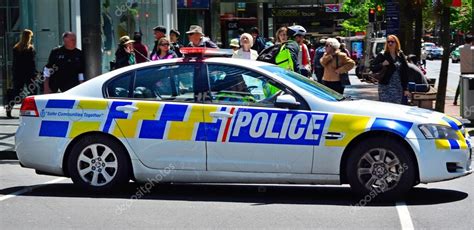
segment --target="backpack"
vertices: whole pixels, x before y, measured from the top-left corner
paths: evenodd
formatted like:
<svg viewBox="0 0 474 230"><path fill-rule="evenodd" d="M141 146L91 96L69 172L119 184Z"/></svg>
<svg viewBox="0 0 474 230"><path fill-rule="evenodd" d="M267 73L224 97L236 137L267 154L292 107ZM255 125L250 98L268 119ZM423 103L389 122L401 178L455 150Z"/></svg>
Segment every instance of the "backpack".
<svg viewBox="0 0 474 230"><path fill-rule="evenodd" d="M262 50L257 58L258 61L260 61L274 64L276 63L275 59L277 55L280 51L282 44L275 44L275 45L268 47Z"/></svg>

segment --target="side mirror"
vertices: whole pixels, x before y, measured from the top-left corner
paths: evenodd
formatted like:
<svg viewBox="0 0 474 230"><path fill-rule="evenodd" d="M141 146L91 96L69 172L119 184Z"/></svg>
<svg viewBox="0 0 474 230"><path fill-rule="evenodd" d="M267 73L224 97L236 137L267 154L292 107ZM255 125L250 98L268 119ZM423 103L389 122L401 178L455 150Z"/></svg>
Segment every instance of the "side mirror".
<svg viewBox="0 0 474 230"><path fill-rule="evenodd" d="M277 97L275 102L275 106L281 108L291 108L289 109L297 108L300 104L301 103L297 102L294 96L288 94L284 94Z"/></svg>

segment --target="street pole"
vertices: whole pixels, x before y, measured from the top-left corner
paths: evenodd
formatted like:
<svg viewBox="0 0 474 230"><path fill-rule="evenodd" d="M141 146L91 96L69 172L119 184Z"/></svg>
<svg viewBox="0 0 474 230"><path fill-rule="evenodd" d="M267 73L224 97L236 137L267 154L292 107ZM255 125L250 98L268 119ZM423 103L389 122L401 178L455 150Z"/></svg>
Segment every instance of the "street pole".
<svg viewBox="0 0 474 230"><path fill-rule="evenodd" d="M371 22L369 22L366 29L367 33L366 34L365 49L364 70L365 73L366 71L365 67L366 68L368 68L370 66L370 62L371 48L370 43L372 39L371 38L373 31L373 26Z"/></svg>

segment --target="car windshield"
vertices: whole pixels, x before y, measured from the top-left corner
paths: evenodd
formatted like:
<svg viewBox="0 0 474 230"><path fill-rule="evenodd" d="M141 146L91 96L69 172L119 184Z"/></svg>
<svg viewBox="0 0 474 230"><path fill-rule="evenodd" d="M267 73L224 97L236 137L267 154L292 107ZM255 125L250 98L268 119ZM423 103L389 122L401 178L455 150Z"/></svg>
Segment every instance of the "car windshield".
<svg viewBox="0 0 474 230"><path fill-rule="evenodd" d="M291 82L301 88L322 99L329 101L340 101L345 99L344 96L321 84L311 80L303 76L292 71L289 71L274 65L270 65L266 66L261 66L261 68L265 70L273 73Z"/></svg>

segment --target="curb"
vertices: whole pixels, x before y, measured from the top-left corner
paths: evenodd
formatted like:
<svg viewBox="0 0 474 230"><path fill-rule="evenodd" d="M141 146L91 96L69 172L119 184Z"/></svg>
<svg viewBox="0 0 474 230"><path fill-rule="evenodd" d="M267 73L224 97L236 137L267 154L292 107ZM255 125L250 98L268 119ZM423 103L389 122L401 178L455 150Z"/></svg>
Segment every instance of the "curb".
<svg viewBox="0 0 474 230"><path fill-rule="evenodd" d="M15 151L0 151L0 160L18 160L17 156Z"/></svg>

